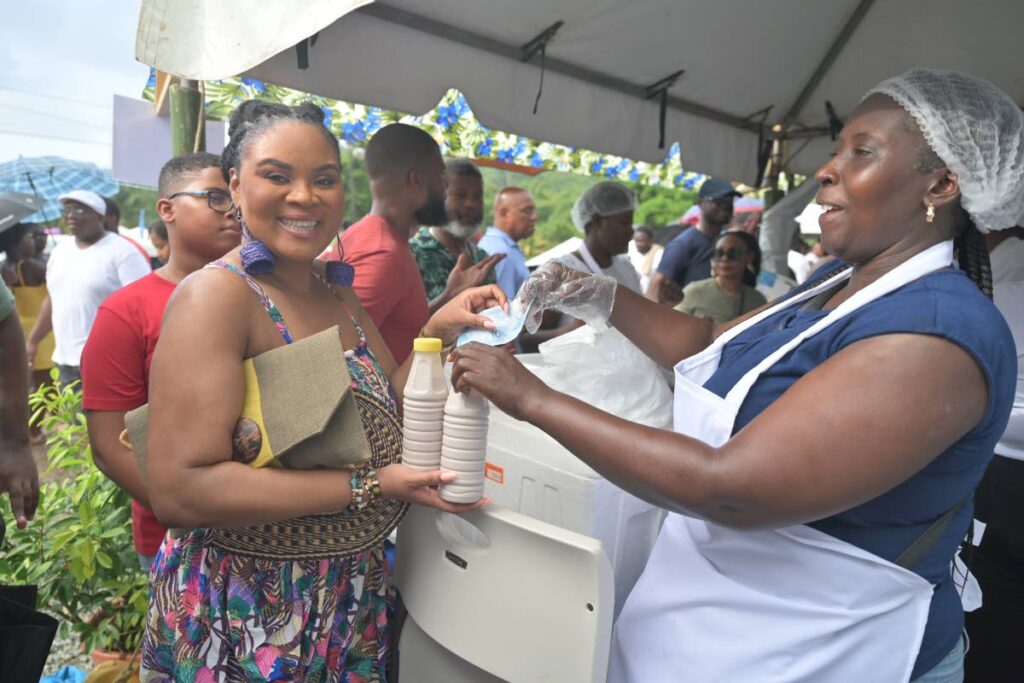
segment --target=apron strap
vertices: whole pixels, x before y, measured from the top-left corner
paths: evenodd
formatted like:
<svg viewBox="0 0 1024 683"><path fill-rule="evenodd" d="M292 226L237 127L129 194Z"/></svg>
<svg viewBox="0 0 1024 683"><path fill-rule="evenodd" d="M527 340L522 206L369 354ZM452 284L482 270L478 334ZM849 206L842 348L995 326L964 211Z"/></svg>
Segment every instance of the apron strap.
<svg viewBox="0 0 1024 683"><path fill-rule="evenodd" d="M853 268L849 266L839 269L834 273L806 288L802 285L788 299L768 306L758 314L736 325L730 327L715 339L715 345L723 346L743 332L781 311L800 305L823 291L830 289L846 282L852 274Z"/></svg>
<svg viewBox="0 0 1024 683"><path fill-rule="evenodd" d="M584 262L594 275L603 276L606 274L593 257L586 244L585 241L580 243L578 250Z"/></svg>
<svg viewBox="0 0 1024 683"><path fill-rule="evenodd" d="M933 548L958 512L965 507L973 497L973 490L929 526L894 562L897 566L909 570L914 566Z"/></svg>
<svg viewBox="0 0 1024 683"><path fill-rule="evenodd" d="M862 306L919 278L951 265L953 256L953 239L932 246L914 256L906 262L854 294L824 317L769 355L739 380L728 393L725 398L728 403L738 410L752 386L765 371L807 339L812 337L832 324L857 310ZM838 285L838 277L823 280L821 284L797 297L793 300L802 303Z"/></svg>

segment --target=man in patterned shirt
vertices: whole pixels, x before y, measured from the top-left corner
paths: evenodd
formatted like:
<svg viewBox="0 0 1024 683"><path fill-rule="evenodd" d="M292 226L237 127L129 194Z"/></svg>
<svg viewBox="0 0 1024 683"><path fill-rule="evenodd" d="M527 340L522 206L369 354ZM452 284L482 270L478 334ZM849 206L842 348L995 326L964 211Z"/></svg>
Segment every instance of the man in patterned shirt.
<svg viewBox="0 0 1024 683"><path fill-rule="evenodd" d="M503 254L491 256L472 243L469 238L478 230L483 218L483 181L479 170L467 159L451 159L446 164L447 187L445 205L449 223L443 227L421 227L411 241L410 246L424 282L431 315L452 298L467 288L494 283L493 268L503 258Z"/></svg>

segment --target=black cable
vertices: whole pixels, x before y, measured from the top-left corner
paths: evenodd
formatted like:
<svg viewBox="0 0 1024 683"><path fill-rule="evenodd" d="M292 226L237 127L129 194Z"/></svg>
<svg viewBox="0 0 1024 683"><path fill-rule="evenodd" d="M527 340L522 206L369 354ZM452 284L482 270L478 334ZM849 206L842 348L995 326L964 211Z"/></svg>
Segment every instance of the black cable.
<svg viewBox="0 0 1024 683"><path fill-rule="evenodd" d="M543 90L546 61L546 41L540 45L541 62L540 66L541 70L540 75L540 80L538 92L535 99L533 110L533 115L537 114L539 102L541 98Z"/></svg>

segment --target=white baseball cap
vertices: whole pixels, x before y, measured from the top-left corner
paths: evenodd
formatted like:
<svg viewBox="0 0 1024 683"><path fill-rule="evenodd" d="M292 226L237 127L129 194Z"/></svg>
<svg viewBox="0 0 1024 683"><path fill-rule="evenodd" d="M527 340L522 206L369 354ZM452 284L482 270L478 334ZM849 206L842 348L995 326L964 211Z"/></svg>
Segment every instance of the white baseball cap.
<svg viewBox="0 0 1024 683"><path fill-rule="evenodd" d="M75 190L59 196L59 202L74 201L83 204L94 211L102 217L106 215L106 202L101 196L94 192L86 190Z"/></svg>

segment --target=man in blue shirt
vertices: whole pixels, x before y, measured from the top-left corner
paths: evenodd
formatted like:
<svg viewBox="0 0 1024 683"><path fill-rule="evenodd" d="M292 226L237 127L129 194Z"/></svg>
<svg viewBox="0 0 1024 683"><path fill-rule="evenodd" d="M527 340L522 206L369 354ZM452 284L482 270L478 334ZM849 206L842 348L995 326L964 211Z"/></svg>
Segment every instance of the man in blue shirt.
<svg viewBox="0 0 1024 683"><path fill-rule="evenodd" d="M538 217L534 201L529 192L519 187L506 187L499 192L494 202L494 225L488 229L478 246L490 255L505 254L505 258L496 265L494 271L497 283L511 300L529 275L525 257L516 243L533 235Z"/></svg>
<svg viewBox="0 0 1024 683"><path fill-rule="evenodd" d="M665 247L663 256L648 285L645 295L649 299L674 306L682 300L681 289L691 282L711 278L711 259L715 242L722 231L730 222L733 212L733 198L740 195L728 181L710 177L703 184L698 193L701 212L701 218L698 226L685 229Z"/></svg>

